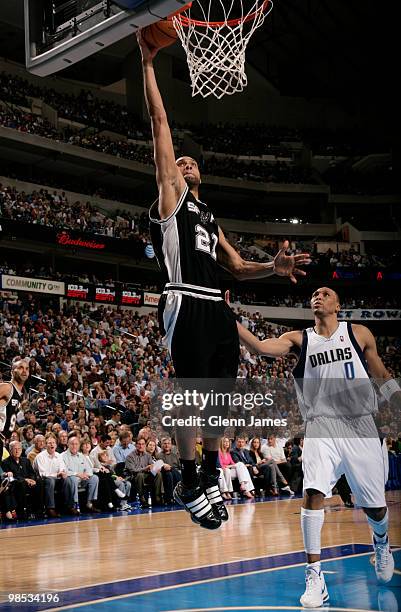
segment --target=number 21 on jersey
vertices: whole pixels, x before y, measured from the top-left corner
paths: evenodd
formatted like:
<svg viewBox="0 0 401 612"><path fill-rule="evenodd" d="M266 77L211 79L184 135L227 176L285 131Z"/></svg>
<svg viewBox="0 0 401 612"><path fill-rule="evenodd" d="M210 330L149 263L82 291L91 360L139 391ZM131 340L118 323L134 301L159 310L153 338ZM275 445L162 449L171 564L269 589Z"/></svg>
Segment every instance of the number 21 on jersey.
<svg viewBox="0 0 401 612"><path fill-rule="evenodd" d="M218 236L213 233L210 234L202 225L198 224L195 227L196 234L195 235L195 248L208 254L216 261L216 249L218 241Z"/></svg>

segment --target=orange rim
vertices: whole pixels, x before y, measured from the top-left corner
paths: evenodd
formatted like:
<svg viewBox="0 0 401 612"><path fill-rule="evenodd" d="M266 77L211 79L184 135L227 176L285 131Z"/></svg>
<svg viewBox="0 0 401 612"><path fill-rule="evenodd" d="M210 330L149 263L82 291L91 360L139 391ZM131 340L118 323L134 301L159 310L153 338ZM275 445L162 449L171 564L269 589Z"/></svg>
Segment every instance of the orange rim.
<svg viewBox="0 0 401 612"><path fill-rule="evenodd" d="M266 11L267 7L271 2L271 0L264 0L264 1L260 8L248 15L244 18L238 18L225 21L217 21L211 22L191 19L181 14L174 15L174 18L178 20L184 27L188 27L191 25L195 25L201 27L207 27L216 28L221 27L225 25L231 27L235 26L241 23L245 23L254 20L256 16L262 12Z"/></svg>

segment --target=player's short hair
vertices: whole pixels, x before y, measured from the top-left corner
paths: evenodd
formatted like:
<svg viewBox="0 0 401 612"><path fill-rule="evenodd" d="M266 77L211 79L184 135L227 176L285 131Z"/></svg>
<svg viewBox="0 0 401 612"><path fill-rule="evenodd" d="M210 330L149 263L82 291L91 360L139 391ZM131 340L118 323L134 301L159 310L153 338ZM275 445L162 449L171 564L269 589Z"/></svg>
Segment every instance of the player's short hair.
<svg viewBox="0 0 401 612"><path fill-rule="evenodd" d="M179 161L186 157L187 157L197 164L198 166L198 164L197 160L193 157L189 155L180 155L175 161L177 165Z"/></svg>
<svg viewBox="0 0 401 612"><path fill-rule="evenodd" d="M26 357L17 356L12 360L11 369L12 372L17 368L21 361L22 362L26 362L29 366L29 359Z"/></svg>
<svg viewBox="0 0 401 612"><path fill-rule="evenodd" d="M326 287L329 288L335 294L338 304L341 305L341 302L340 297L337 291L331 287L329 286ZM312 296L315 291L315 289L312 293Z"/></svg>

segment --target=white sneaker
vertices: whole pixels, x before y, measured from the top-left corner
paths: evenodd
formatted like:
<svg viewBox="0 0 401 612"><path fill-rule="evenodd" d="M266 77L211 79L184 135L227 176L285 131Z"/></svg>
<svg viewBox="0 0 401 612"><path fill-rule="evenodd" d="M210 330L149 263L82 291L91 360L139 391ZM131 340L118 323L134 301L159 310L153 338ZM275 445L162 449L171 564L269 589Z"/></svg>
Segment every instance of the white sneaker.
<svg viewBox="0 0 401 612"><path fill-rule="evenodd" d="M119 508L120 511L128 511L132 509L131 505L126 502L127 501L122 501Z"/></svg>
<svg viewBox="0 0 401 612"><path fill-rule="evenodd" d="M293 495L296 493L290 489L289 485L286 486L281 489L281 492L285 492L289 494L289 495Z"/></svg>
<svg viewBox="0 0 401 612"><path fill-rule="evenodd" d="M388 537L387 537L385 542L381 543L376 541L373 535L373 544L375 552L375 569L378 582L383 584L388 583L391 579L393 575L394 571L394 559L390 547Z"/></svg>
<svg viewBox="0 0 401 612"><path fill-rule="evenodd" d="M120 490L121 489L116 488L115 491L116 495L121 498L125 498L126 497L125 493Z"/></svg>
<svg viewBox="0 0 401 612"><path fill-rule="evenodd" d="M307 568L305 572L306 589L299 602L306 608L318 608L328 601L329 597L323 573L322 571L318 572L312 568Z"/></svg>

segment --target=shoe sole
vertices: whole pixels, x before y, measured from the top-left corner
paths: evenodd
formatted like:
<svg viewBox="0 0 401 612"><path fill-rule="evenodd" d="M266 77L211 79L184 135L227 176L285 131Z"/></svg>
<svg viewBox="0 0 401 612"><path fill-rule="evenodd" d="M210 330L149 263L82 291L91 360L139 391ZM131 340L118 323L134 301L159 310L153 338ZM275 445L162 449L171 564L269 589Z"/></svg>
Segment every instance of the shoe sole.
<svg viewBox="0 0 401 612"><path fill-rule="evenodd" d="M203 528L210 530L214 530L218 529L221 525L221 522L220 523L215 526L207 526L201 523L191 512L182 501L176 492L174 491L173 493L174 499L176 503L183 507L185 511L189 513L193 522Z"/></svg>

